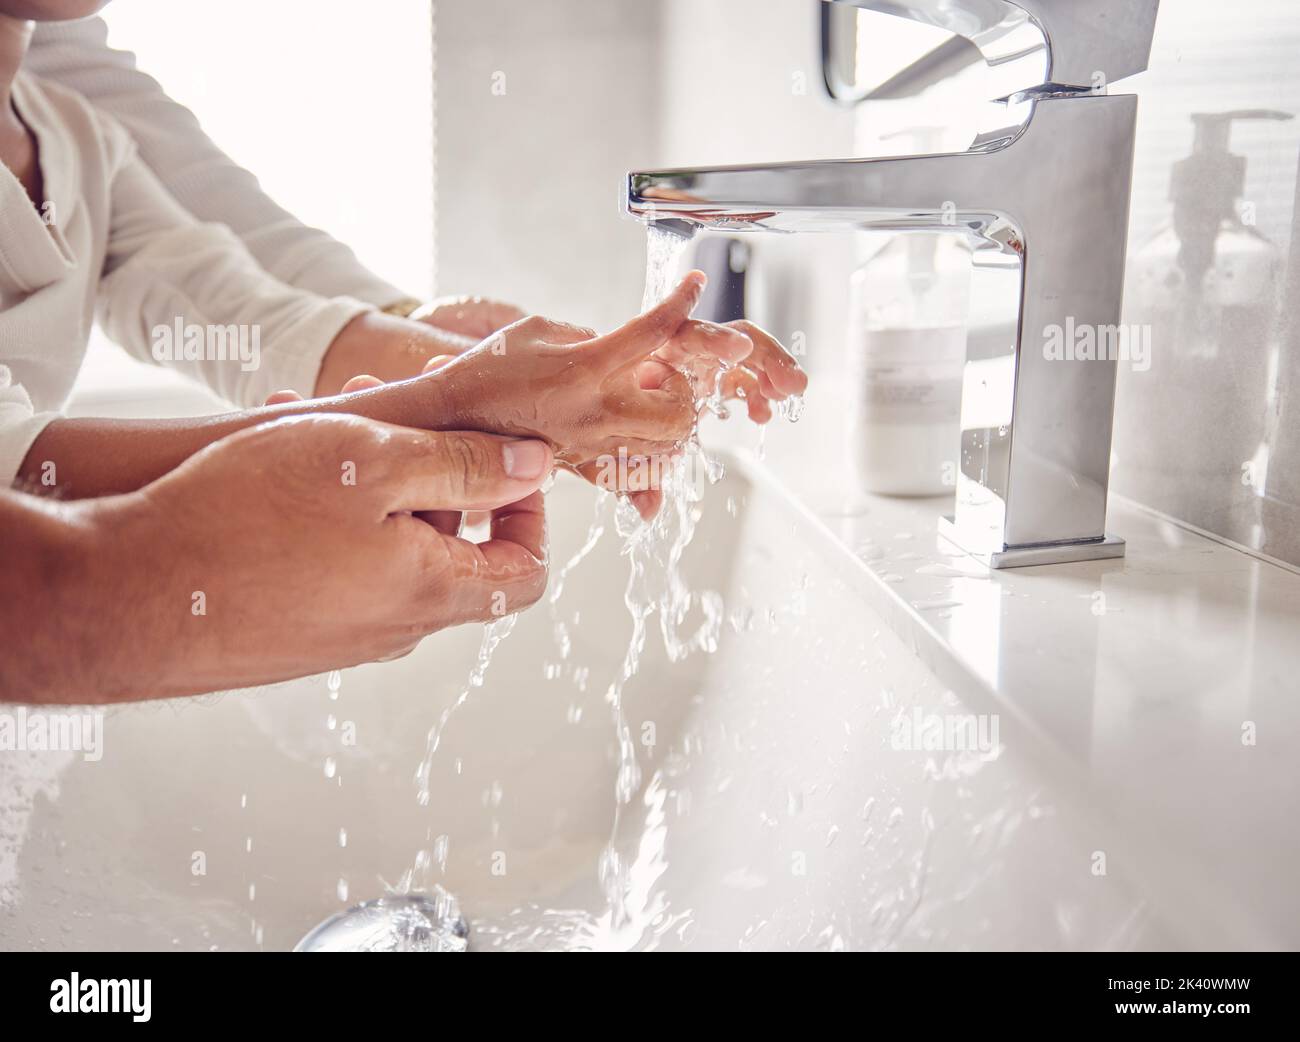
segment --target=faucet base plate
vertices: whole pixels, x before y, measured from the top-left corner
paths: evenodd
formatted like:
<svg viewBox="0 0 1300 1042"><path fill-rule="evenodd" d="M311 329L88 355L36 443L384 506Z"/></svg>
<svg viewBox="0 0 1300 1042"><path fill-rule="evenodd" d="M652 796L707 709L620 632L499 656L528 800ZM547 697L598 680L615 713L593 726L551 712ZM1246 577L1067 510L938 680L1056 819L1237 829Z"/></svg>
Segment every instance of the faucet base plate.
<svg viewBox="0 0 1300 1042"><path fill-rule="evenodd" d="M1125 555L1125 540L1108 533L1103 539L1026 547L1007 547L1000 551L988 552L970 551L963 546L960 534L951 517L945 516L939 519L939 534L956 547L992 569L1000 569L1121 558Z"/></svg>

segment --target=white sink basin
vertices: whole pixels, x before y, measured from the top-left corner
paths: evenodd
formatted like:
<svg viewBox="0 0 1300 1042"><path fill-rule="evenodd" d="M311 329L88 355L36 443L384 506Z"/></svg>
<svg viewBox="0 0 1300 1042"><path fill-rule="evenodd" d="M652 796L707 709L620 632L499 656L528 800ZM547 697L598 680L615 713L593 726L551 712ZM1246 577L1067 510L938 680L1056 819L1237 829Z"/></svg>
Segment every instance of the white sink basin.
<svg viewBox="0 0 1300 1042"><path fill-rule="evenodd" d="M923 713L974 714L942 686L861 595L863 584L880 583L774 486L729 459L726 479L710 489L684 568L693 589L721 592L726 614L718 649L671 664L653 630L641 668L626 688L626 712L643 767L641 789L621 823L619 847L632 862L631 926L610 933L596 870L613 821L616 748L606 690L621 668L632 624L622 599L628 565L611 530L569 576L557 605L544 602L522 617L464 707L452 717L433 762L431 802L418 804L414 776L430 725L464 687L483 633L477 626L435 636L405 660L345 671L336 701L322 676L263 691L117 709L106 718L102 762L85 762L76 754L0 753L0 945L20 949L287 949L322 918L397 884L418 853L445 835L445 869L431 875L457 895L472 928L471 951L495 947L824 948L1121 948L1179 943L1141 892L1118 869L1094 873L1108 834L1035 766L1039 742L1009 738L1015 722L1000 717L1001 753L910 751L890 747L892 722ZM554 562L561 565L582 545L595 508L593 491L563 479L549 496ZM561 657L556 622L566 625L572 648Z"/></svg>

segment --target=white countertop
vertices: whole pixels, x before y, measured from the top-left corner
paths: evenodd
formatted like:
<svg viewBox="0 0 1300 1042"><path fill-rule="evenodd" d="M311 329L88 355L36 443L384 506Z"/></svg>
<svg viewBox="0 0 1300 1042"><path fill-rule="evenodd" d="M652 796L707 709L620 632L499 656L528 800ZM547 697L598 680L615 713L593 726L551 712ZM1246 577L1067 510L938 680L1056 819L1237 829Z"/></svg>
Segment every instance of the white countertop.
<svg viewBox="0 0 1300 1042"><path fill-rule="evenodd" d="M1127 540L1127 557L1117 560L990 571L938 537L937 519L952 508L949 498L905 499L863 494L844 461L843 411L815 383L804 417L793 427L776 418L762 445L767 468L851 555L861 570L861 590L947 685L967 703L1008 716L1018 728L1012 740L1025 742L1053 784L1066 787L1107 826L1109 862L1137 876L1198 946L1300 948L1300 759L1293 744L1300 733L1300 575L1174 524L1123 500L1111 499L1108 529ZM754 448L754 435L728 423L727 444Z"/></svg>

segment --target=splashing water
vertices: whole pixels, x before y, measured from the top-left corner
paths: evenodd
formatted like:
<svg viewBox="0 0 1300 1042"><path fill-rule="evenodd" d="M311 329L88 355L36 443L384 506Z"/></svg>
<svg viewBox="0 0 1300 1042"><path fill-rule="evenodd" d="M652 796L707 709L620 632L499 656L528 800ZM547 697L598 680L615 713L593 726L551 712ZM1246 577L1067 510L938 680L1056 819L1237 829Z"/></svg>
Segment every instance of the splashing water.
<svg viewBox="0 0 1300 1042"><path fill-rule="evenodd" d="M476 664L457 698L446 707L427 735L425 755L416 773L419 803L426 807L430 799L430 775L433 759L447 723L457 710L467 702L473 689L482 686L495 649L513 631L518 615L507 615L485 625Z"/></svg>
<svg viewBox="0 0 1300 1042"><path fill-rule="evenodd" d="M722 466L707 458L696 437L692 436L681 459L662 480L663 507L652 521L644 522L628 500L620 500L615 511L615 529L624 542L623 552L630 565L624 600L632 621L632 632L621 670L604 697L611 708L618 752L614 815L609 838L598 862L598 873L609 916L600 924L605 935L597 947L626 947L636 942L647 924L636 909L645 909L646 900L636 898L637 885L617 844L624 811L641 787L641 770L623 704L624 687L638 671L652 616L658 613L660 634L669 660L677 663L696 650L716 651L724 615L723 599L715 590L693 594L680 569L682 555L693 539L699 518L704 485L722 480ZM652 227L648 228L646 280L642 311L656 305L674 285L680 260L689 239ZM715 387L697 393L696 408L721 411L720 375ZM682 630L692 609L698 606L704 619L692 634Z"/></svg>
<svg viewBox="0 0 1300 1042"><path fill-rule="evenodd" d="M428 806L431 798L431 773L435 755L448 722L467 701L475 688L482 687L495 650L514 628L518 615L512 614L497 619L485 625L476 662L457 698L445 708L427 734L425 754L416 771L417 799L421 806ZM439 837L432 852L422 848L417 854L413 866L403 874L395 892L402 895L433 889L431 875L435 862L442 869L446 869L446 837Z"/></svg>
<svg viewBox="0 0 1300 1042"><path fill-rule="evenodd" d="M603 518L604 510L604 496L598 496L595 511L595 515L581 548L572 556L552 579L548 602L552 610L552 618L556 618L555 607L563 593L568 576L591 552L599 541L605 530Z"/></svg>
<svg viewBox="0 0 1300 1042"><path fill-rule="evenodd" d="M623 599L632 621L632 632L621 668L604 695L611 712L618 754L614 791L614 813L609 838L597 862L598 876L607 907L605 914L575 924L578 947L629 948L641 938L652 921L663 917L662 897L654 897L648 886L663 872L663 822L641 838L633 858L624 858L617 843L625 811L642 787L642 771L622 700L626 684L638 672L654 614L668 659L677 663L695 651L715 652L724 620L724 601L717 591L692 592L680 569L682 556L694 537L705 486L722 480L723 467L708 457L693 434L680 459L662 478L663 507L652 521L644 522L628 499L620 498L614 510L614 529L623 542L622 551L630 566ZM486 626L476 665L458 698L446 708L428 734L425 755L416 773L417 795L422 806L430 804L430 768L449 720L482 682L495 649L514 627L516 616L505 617ZM646 278L643 311L656 304L673 288L688 238L652 227L648 230ZM561 661L568 658L572 646L557 609L568 576L591 552L606 532L607 493L600 493L595 514L582 546L553 577L548 605ZM434 862L445 867L448 837L440 835L432 850L422 849L395 889L398 894L435 889L431 874ZM696 410L722 412L721 371L713 387L697 388ZM658 771L646 786L647 807L663 801ZM686 622L697 608L703 620L691 631ZM797 420L797 406L782 414Z"/></svg>

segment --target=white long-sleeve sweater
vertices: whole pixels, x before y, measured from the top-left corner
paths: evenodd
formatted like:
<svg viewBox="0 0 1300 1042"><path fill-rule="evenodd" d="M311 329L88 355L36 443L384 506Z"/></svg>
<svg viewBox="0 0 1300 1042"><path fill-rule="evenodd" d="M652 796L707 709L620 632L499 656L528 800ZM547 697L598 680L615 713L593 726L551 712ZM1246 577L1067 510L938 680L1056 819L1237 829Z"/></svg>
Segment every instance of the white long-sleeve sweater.
<svg viewBox="0 0 1300 1042"><path fill-rule="evenodd" d="M330 299L287 285L268 274L226 226L198 221L177 203L138 156L131 134L77 93L20 72L13 87L14 108L37 139L45 199L38 209L11 170L0 164L0 487L10 485L37 435L62 409L83 360L92 321L97 315L107 334L137 357L185 370L228 400L245 405L259 404L270 391L288 387L310 394L324 353L341 327L371 305L343 297ZM256 360L221 350L220 340L209 333L200 349L188 352L163 330L212 332L233 325L259 344Z"/></svg>

